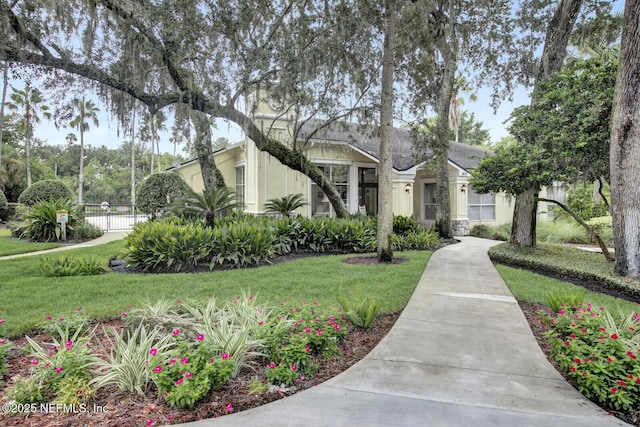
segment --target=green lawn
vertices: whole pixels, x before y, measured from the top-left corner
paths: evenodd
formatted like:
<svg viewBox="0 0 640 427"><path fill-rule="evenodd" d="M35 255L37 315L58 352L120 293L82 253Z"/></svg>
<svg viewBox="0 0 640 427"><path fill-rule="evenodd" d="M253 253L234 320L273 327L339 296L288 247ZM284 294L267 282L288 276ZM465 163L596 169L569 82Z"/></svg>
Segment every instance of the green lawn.
<svg viewBox="0 0 640 427"><path fill-rule="evenodd" d="M603 294L591 292L580 286L567 282L554 279L522 269L514 268L501 265L497 265L496 267L516 299L547 304L546 296L551 292L557 291L576 294L580 293L584 294L584 302L589 302L598 307L605 307L613 314L617 314L620 309L625 314L640 310L639 304L622 299Z"/></svg>
<svg viewBox="0 0 640 427"><path fill-rule="evenodd" d="M53 278L42 277L38 268L38 256L0 261L0 290L2 311L0 317L4 319L7 335L16 336L34 329L49 315L56 317L71 315L79 306L92 318L101 319L114 317L134 306L143 298L202 299L214 294L222 299L240 295L242 290L250 290L252 294L259 294L260 299L276 304L285 301L289 304L317 301L324 305L337 306L337 299L341 292L351 292L359 283L365 293L381 301L384 312L395 311L405 306L425 268L430 251L396 252L396 256L406 259L404 263L391 265L352 265L342 262L346 255L333 255L307 258L262 267L204 273L182 274L134 274L108 273L100 276ZM94 247L67 251L62 256L92 256L104 262L120 252L122 241Z"/></svg>
<svg viewBox="0 0 640 427"><path fill-rule="evenodd" d="M48 249L55 248L61 246L57 243L44 243L32 242L25 240L12 237L9 229L0 229L0 256L5 256L38 251Z"/></svg>

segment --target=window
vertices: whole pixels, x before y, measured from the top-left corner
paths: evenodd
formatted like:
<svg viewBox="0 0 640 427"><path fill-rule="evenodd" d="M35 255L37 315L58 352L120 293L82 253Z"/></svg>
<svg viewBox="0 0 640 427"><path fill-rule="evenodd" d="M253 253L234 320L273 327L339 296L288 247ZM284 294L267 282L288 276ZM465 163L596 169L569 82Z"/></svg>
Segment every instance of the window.
<svg viewBox="0 0 640 427"><path fill-rule="evenodd" d="M245 199L244 197L245 193L244 170L244 166L239 166L235 168L235 179L236 177L235 191L236 203L241 210L243 210L245 205Z"/></svg>
<svg viewBox="0 0 640 427"><path fill-rule="evenodd" d="M491 193L483 194L476 194L470 186L468 189L468 216L470 221L482 221L495 220L495 194Z"/></svg>
<svg viewBox="0 0 640 427"><path fill-rule="evenodd" d="M423 200L424 204L424 220L435 220L436 218L437 201L436 196L436 183L425 183L424 186Z"/></svg>
<svg viewBox="0 0 640 427"><path fill-rule="evenodd" d="M349 190L349 165L318 165L318 168L322 171L329 181L334 184L343 201L348 211L349 209L349 202L348 198ZM312 197L311 201L312 209L313 216L332 216L333 210L327 197L317 185L313 182L312 187Z"/></svg>

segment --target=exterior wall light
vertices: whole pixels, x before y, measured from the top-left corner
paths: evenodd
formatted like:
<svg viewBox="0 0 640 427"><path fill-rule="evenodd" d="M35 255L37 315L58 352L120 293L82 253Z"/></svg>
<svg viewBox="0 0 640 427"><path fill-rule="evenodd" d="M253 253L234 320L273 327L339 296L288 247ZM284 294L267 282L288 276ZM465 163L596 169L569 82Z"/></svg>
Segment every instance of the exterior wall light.
<svg viewBox="0 0 640 427"><path fill-rule="evenodd" d="M404 191L407 193L409 193L411 189L411 185L412 184L408 183L404 186Z"/></svg>
<svg viewBox="0 0 640 427"><path fill-rule="evenodd" d="M465 193L467 189L467 185L466 184L462 184L460 190L460 191L464 193L464 191Z"/></svg>

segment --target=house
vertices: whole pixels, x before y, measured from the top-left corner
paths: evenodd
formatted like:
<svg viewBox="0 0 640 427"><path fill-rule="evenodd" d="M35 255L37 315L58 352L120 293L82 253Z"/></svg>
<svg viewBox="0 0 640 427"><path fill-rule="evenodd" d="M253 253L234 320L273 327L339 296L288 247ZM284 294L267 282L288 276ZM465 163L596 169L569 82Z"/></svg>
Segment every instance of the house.
<svg viewBox="0 0 640 427"><path fill-rule="evenodd" d="M334 123L330 126L317 130L319 122L311 121L303 123L295 142L291 130L292 118L286 116L275 102L257 102L253 99L252 117L263 131L289 145L294 143L306 153L307 157L321 169L337 188L349 212L377 215L378 182L377 177L379 137L372 135L353 123ZM301 192L309 204L296 212L306 216L333 216L334 212L327 198L319 188L304 175L285 166L268 154L257 149L252 140L247 139L214 153L214 159L228 186L235 190L237 202L243 206L246 213L263 214L267 200ZM467 235L471 226L478 224L500 224L512 221L513 205L508 196L499 194L476 194L469 184L469 173L488 152L483 148L459 143L451 142L449 153L449 187L454 235ZM411 216L424 225L434 224L436 211L435 196L436 175L433 162L415 162L410 132L402 129L393 129L393 212L397 215ZM196 191L203 190L203 182L197 159L172 168Z"/></svg>

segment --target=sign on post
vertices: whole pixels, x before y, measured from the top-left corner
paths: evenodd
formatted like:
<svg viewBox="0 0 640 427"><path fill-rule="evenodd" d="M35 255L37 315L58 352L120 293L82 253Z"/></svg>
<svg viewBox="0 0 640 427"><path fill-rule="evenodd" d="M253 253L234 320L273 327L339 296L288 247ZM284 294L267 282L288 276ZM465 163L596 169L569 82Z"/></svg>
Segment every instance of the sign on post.
<svg viewBox="0 0 640 427"><path fill-rule="evenodd" d="M61 228L62 236L62 240L66 240L66 224L68 221L68 211L66 210L57 210L56 213L56 222L60 224Z"/></svg>

